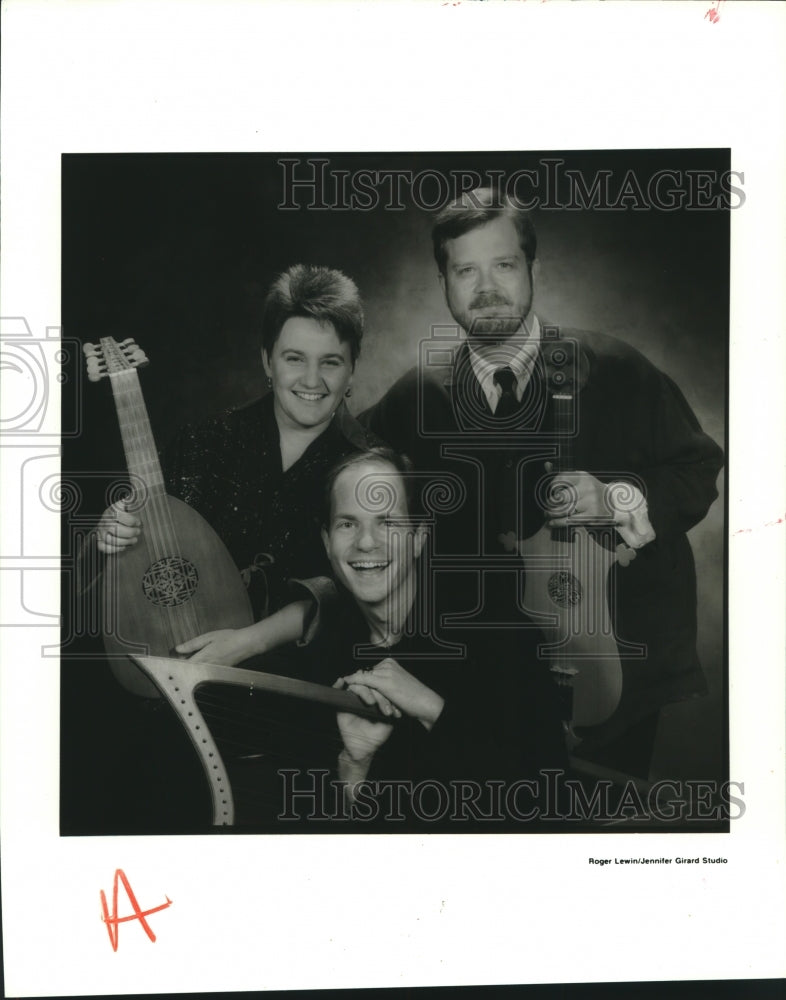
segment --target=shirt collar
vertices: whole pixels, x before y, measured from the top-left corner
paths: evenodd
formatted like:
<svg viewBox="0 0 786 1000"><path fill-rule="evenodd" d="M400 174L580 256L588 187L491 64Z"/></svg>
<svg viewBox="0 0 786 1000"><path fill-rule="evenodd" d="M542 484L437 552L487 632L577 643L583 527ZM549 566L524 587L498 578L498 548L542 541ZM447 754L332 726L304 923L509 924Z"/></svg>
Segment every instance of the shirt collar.
<svg viewBox="0 0 786 1000"><path fill-rule="evenodd" d="M537 316L532 312L529 323L529 335L524 341L517 335L502 344L479 347L468 342L468 346L471 365L490 407L494 412L502 391L494 382L494 374L501 367L510 367L514 374L517 382L516 394L519 401L531 376L537 356L541 335L541 327Z"/></svg>

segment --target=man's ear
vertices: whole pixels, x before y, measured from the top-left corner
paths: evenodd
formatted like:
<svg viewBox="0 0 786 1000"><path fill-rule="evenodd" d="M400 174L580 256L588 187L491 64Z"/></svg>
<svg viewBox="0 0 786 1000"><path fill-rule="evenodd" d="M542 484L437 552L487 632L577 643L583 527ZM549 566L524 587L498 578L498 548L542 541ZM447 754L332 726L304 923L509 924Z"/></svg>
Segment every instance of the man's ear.
<svg viewBox="0 0 786 1000"><path fill-rule="evenodd" d="M531 271L531 283L534 290L536 284L539 280L540 272L540 261L538 257L532 262Z"/></svg>
<svg viewBox="0 0 786 1000"><path fill-rule="evenodd" d="M329 535L324 525L321 529L321 534L322 540L326 550L328 557L330 556L330 544Z"/></svg>
<svg viewBox="0 0 786 1000"><path fill-rule="evenodd" d="M443 272L439 270L438 275L439 284L444 297L447 299L446 285L445 276Z"/></svg>

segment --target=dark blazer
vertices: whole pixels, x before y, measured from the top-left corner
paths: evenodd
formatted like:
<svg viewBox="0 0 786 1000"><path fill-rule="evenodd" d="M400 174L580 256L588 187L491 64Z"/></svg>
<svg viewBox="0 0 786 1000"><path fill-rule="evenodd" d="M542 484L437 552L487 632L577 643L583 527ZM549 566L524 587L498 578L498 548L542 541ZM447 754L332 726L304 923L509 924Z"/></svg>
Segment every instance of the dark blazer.
<svg viewBox="0 0 786 1000"><path fill-rule="evenodd" d="M461 482L466 495L437 514L433 542L435 565L448 564L441 556L464 557L451 567L456 609L469 612L481 599L472 565L502 566L500 536L519 539L535 534L545 520L535 494L544 481L544 462L556 459L560 445L570 440L574 469L586 470L604 482L632 481L644 491L656 537L625 567L615 564L609 576L617 594L612 613L617 638L647 646L646 659L623 661L624 688L621 704L610 720L593 735L603 742L666 702L705 692L706 686L696 655L696 588L694 563L686 532L704 517L717 494L715 482L723 460L722 451L703 431L676 384L633 348L609 336L562 328L559 337L577 344L576 373L578 381L573 432L568 437L555 431L555 405L547 378L549 340L543 339L537 365L521 402L520 413L498 429L472 370L465 343L455 349L451 364L408 371L359 419L394 448L408 455L418 469L450 477L445 489ZM515 623L516 588L523 574L487 573L483 613ZM461 639L482 641L483 633L474 628Z"/></svg>

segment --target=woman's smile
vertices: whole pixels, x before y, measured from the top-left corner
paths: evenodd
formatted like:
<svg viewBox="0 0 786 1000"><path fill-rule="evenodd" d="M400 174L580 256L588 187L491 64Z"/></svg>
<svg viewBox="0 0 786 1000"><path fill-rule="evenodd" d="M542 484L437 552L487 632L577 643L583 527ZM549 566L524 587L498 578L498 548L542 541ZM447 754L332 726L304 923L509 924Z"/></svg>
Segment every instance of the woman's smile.
<svg viewBox="0 0 786 1000"><path fill-rule="evenodd" d="M349 345L341 341L331 323L323 324L312 318L297 316L287 319L269 356L263 356L266 371L271 379L275 402L276 417L280 427L299 429L308 428L323 429L341 404L352 378L353 364Z"/></svg>

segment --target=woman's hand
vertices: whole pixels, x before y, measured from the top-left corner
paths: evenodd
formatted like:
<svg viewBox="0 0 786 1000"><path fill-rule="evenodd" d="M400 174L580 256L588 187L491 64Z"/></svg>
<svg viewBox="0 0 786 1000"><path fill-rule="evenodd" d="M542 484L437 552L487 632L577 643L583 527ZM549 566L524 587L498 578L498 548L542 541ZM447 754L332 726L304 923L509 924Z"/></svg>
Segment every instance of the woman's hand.
<svg viewBox="0 0 786 1000"><path fill-rule="evenodd" d="M175 647L176 652L188 656L193 661L203 661L222 665L233 666L261 651L255 647L254 625L246 628L216 630L199 635Z"/></svg>
<svg viewBox="0 0 786 1000"><path fill-rule="evenodd" d="M418 680L391 658L386 658L369 671L362 670L344 678L345 683L352 689L356 686L362 686L384 696L397 709L421 722L426 729L430 730L443 710L445 699Z"/></svg>
<svg viewBox="0 0 786 1000"><path fill-rule="evenodd" d="M306 614L310 607L310 601L305 600L294 602L275 613L249 626L235 630L230 629L216 630L199 635L177 646L176 651L184 655L194 654L190 659L232 666L256 655L262 655L283 645L301 638Z"/></svg>
<svg viewBox="0 0 786 1000"><path fill-rule="evenodd" d="M141 519L135 514L126 511L126 501L122 500L116 502L105 510L95 531L97 546L100 551L108 555L120 553L136 543L141 532Z"/></svg>

